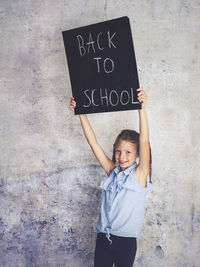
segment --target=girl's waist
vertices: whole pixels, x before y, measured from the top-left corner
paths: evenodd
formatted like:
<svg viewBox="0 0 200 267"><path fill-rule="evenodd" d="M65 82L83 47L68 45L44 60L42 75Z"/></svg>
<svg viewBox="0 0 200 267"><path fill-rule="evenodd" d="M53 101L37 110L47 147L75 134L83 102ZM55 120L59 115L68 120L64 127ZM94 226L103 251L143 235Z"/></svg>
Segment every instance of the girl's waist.
<svg viewBox="0 0 200 267"><path fill-rule="evenodd" d="M114 235L110 233L109 232L110 237L116 239L136 239L136 237L134 237L128 236L130 237L124 236L120 236ZM97 236L102 237L106 237L106 233L102 232L98 232L97 235Z"/></svg>

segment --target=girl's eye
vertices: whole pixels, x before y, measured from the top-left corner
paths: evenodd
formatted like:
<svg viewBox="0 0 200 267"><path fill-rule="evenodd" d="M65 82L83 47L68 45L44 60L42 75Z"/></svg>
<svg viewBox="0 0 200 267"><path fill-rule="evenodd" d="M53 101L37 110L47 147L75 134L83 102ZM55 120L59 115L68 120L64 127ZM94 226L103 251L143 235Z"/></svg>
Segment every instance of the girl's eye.
<svg viewBox="0 0 200 267"><path fill-rule="evenodd" d="M128 151L127 150L127 154L130 154L132 152Z"/></svg>
<svg viewBox="0 0 200 267"><path fill-rule="evenodd" d="M119 150L115 150L115 153L119 153L121 151Z"/></svg>

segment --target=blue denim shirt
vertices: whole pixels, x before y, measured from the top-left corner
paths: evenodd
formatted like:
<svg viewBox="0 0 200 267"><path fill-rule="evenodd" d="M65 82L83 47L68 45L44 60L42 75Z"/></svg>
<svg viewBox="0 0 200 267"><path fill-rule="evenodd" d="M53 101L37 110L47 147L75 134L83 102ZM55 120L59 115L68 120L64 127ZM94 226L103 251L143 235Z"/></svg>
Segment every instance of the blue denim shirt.
<svg viewBox="0 0 200 267"><path fill-rule="evenodd" d="M111 244L110 234L126 237L133 237L140 238L141 235L143 222L145 197L147 193L152 191L153 187L151 183L149 183L149 175L147 178L147 187L142 187L138 182L135 174L135 170L137 166L137 163L135 163L123 171L120 172L120 167L118 166L112 171L108 177L103 180L100 184L100 188L104 190L103 195L101 207L101 211L99 217L96 228L97 232L101 232L105 233Z"/></svg>

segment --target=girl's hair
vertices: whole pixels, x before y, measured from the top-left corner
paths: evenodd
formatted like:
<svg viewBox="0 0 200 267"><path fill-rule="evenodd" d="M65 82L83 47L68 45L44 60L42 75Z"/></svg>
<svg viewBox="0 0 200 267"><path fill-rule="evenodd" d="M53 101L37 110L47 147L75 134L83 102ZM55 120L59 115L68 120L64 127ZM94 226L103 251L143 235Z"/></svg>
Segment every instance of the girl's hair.
<svg viewBox="0 0 200 267"><path fill-rule="evenodd" d="M139 133L134 130L126 129L124 130L122 130L120 134L117 137L114 144L113 145L113 155L112 160L115 164L115 148L120 141L121 140L129 141L130 142L136 145L137 149L137 153L139 154ZM151 179L152 173L152 163L151 146L150 148L150 156L149 169L149 173L150 183L152 183Z"/></svg>

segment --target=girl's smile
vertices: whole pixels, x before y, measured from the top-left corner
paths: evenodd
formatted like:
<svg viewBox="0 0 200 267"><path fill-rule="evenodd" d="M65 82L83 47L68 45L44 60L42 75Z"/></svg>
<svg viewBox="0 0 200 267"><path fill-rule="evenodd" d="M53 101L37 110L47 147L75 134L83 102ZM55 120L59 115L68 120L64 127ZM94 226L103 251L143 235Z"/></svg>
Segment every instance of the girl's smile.
<svg viewBox="0 0 200 267"><path fill-rule="evenodd" d="M115 159L117 163L121 168L121 170L124 170L129 167L135 163L136 159L138 156L137 149L136 145L128 141L124 140L120 140L118 144L116 145L115 152Z"/></svg>
<svg viewBox="0 0 200 267"><path fill-rule="evenodd" d="M121 164L124 164L128 162L129 161L123 161L119 160L120 165Z"/></svg>

